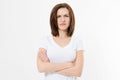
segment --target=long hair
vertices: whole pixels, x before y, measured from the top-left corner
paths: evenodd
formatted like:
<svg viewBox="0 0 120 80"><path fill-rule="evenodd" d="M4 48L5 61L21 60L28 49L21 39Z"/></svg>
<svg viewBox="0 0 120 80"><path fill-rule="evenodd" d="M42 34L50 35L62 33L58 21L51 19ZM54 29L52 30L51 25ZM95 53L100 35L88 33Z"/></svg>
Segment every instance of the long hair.
<svg viewBox="0 0 120 80"><path fill-rule="evenodd" d="M67 30L67 36L72 36L72 35L74 31L75 23L75 19L73 11L71 7L66 3L62 3L55 5L52 10L51 12L50 19L51 33L53 36L59 36L58 28L57 21L57 13L58 9L63 8L64 8L68 9L70 17L70 22L69 26Z"/></svg>

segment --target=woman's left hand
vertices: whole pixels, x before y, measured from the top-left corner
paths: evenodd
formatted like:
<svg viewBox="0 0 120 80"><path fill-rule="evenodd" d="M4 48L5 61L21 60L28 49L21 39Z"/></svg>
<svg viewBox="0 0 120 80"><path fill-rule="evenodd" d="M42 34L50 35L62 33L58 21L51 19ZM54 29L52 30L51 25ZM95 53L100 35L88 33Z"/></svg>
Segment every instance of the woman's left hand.
<svg viewBox="0 0 120 80"><path fill-rule="evenodd" d="M46 50L44 48L40 48L39 52L39 56L42 61L45 62L50 62L48 56L47 58Z"/></svg>

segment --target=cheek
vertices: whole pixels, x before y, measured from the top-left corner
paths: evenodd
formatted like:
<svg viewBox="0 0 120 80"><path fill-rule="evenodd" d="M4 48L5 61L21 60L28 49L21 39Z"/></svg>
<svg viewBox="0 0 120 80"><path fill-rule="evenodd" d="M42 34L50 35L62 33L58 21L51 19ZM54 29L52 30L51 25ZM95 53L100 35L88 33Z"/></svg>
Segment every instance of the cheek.
<svg viewBox="0 0 120 80"><path fill-rule="evenodd" d="M70 24L70 20L67 20L68 26Z"/></svg>
<svg viewBox="0 0 120 80"><path fill-rule="evenodd" d="M57 24L60 24L60 22L61 21L57 20Z"/></svg>
<svg viewBox="0 0 120 80"><path fill-rule="evenodd" d="M70 23L70 19L68 17L67 22Z"/></svg>

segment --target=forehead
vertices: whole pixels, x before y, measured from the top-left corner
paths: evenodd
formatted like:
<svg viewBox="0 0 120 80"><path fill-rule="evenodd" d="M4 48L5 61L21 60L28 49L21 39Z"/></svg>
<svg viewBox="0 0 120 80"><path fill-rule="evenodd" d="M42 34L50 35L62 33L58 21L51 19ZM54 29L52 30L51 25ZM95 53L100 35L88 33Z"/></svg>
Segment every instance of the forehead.
<svg viewBox="0 0 120 80"><path fill-rule="evenodd" d="M59 10L58 8L57 15L68 14L69 14L69 12L67 8L60 8Z"/></svg>

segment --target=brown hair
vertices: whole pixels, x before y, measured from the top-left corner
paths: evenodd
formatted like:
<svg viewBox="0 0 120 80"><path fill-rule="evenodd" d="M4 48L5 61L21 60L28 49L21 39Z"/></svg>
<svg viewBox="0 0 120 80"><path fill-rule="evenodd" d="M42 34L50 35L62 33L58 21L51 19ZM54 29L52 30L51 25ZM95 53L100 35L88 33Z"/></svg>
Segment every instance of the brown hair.
<svg viewBox="0 0 120 80"><path fill-rule="evenodd" d="M72 8L66 3L59 3L61 4L57 4L56 7L55 5L51 12L50 19L50 24L52 32L50 33L54 36L59 36L58 28L57 21L57 13L58 9L63 8L67 8L69 12L70 18L70 24L67 31L67 36L72 36L73 32L74 32L75 20L74 14Z"/></svg>

